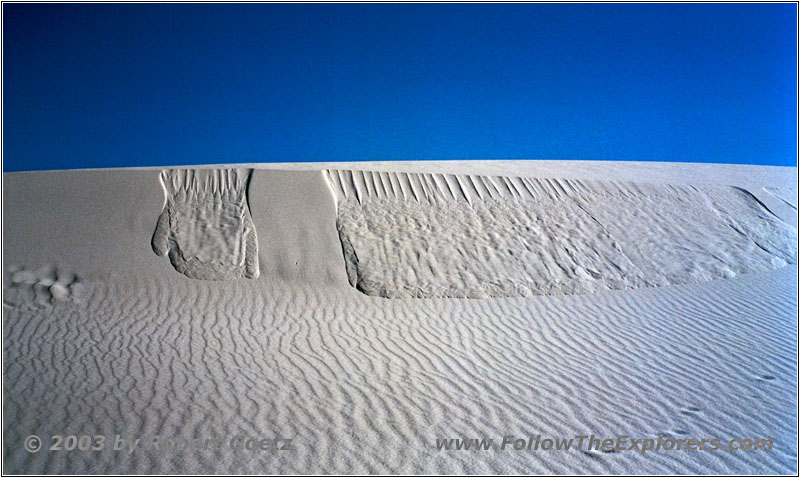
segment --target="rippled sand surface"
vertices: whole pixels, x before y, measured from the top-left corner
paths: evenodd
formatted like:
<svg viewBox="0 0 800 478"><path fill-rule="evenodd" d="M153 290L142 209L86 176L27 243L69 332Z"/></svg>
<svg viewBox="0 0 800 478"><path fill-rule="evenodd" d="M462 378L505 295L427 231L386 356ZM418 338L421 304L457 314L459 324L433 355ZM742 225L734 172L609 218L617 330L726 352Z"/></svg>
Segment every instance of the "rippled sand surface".
<svg viewBox="0 0 800 478"><path fill-rule="evenodd" d="M174 231L160 218L170 198L156 169L4 174L3 367L4 473L796 473L797 299L795 169L587 163L472 163L335 165L336 170L416 174L563 179L607 186L613 178L644 185L644 201L656 202L648 191L674 185L674 200L643 208L626 196L561 206L558 226L548 222L540 201L507 198L503 214L490 216L452 195L447 204L477 217L479 226L503 224L522 227L494 228L496 245L513 242L531 255L511 260L497 248L459 260L449 252L484 244L480 229L458 230L433 202L401 203L393 219L420 209L426 226L396 226L381 239L373 228L360 235L355 227L346 230L358 263L352 263L342 233L342 219L365 214L362 200L347 204L331 187L329 164L247 172L246 218L237 192L233 209L214 198L194 202ZM773 438L770 451L621 451L437 450L437 438L570 437L592 434L600 437L673 438ZM182 450L25 451L24 440L34 434L46 440L55 434L123 437L292 439L293 450ZM154 232L166 226L166 237L178 238L181 263L201 264L194 278L154 252ZM352 272L377 278L375 291L402 291L421 276L436 294L383 294L357 287ZM484 278L493 273L501 287L463 288ZM545 294L462 294L466 291L535 291L534 284ZM368 207L369 221L377 220L383 198ZM711 198L717 209L696 208L696 198ZM701 218L713 217L706 242ZM404 273L410 264L418 264L416 277ZM686 213L674 210L681 202L692 205ZM583 255L560 255L560 247ZM203 221L183 227L186 217ZM422 271L425 259L436 266Z"/></svg>

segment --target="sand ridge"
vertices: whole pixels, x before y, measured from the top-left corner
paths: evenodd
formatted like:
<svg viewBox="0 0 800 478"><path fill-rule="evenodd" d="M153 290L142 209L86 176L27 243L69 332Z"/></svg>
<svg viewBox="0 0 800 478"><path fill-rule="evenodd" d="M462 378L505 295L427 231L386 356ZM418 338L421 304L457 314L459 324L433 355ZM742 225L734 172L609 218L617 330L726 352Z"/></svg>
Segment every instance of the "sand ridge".
<svg viewBox="0 0 800 478"><path fill-rule="evenodd" d="M535 199L444 196L423 202L402 198L377 200L364 188L359 200L336 201L322 166L300 170L252 169L246 198L257 235L259 277L198 280L176 271L171 262L153 253L152 240L165 200L159 169L4 174L3 368L4 384L4 473L422 473L632 473L795 474L797 455L797 278L795 228L778 224L764 208L795 212L761 188L796 189L780 170L743 168L747 174L711 175L712 168L682 166L683 181L629 185L644 166L593 164L538 169L535 163L439 164L426 174L541 178L530 183L546 191ZM470 245L538 244L540 261L524 260L554 277L573 278L578 285L610 283L611 273L632 281L632 265L648 260L666 279L698 275L699 280L663 286L597 290L587 293L483 298L382 297L363 294L349 284L338 223L344 208L352 208L346 228L364 219L396 225L398 235L376 242L375 229L350 235L362 271L371 271L382 281L423 257L455 257L445 248ZM436 438L496 438L506 435L561 437L580 435L690 438L773 438L775 445L769 452L635 452L437 451ZM22 446L25 436L58 434L182 438L232 437L293 438L296 449L290 452L176 451L29 453ZM501 248L476 260L476 272L530 274L530 269L509 269ZM670 262L677 244L687 256L713 248L727 254ZM678 178L674 165L649 164L650 178ZM585 269L591 280L564 266L569 260L598 267ZM438 285L458 285L459 276L432 275ZM381 251L412 251L408 258L382 255Z"/></svg>

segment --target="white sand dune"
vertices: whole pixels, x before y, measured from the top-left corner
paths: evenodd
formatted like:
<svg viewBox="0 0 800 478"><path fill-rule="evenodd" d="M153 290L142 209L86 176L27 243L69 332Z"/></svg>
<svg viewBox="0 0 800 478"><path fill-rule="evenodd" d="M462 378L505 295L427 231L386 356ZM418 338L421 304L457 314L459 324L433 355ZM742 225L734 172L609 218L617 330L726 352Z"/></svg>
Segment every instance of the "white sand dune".
<svg viewBox="0 0 800 478"><path fill-rule="evenodd" d="M235 172L214 167L164 172L154 169L18 173L4 173L3 310L4 370L4 473L797 473L797 230L795 169L739 166L518 161L514 162L382 163L280 165ZM436 438L494 438L532 435L557 438L579 435L692 438L773 438L770 451L619 451L437 450ZM31 434L47 438L55 434L182 438L244 437L293 439L294 451L211 450L26 452L22 442Z"/></svg>
<svg viewBox="0 0 800 478"><path fill-rule="evenodd" d="M673 285L765 271L797 262L797 231L774 215L746 190L734 187L698 187L647 184L489 176L349 171L326 171L326 178L337 200L337 227L343 247L350 283L366 294L387 297L472 297L477 298L588 293L604 290Z"/></svg>

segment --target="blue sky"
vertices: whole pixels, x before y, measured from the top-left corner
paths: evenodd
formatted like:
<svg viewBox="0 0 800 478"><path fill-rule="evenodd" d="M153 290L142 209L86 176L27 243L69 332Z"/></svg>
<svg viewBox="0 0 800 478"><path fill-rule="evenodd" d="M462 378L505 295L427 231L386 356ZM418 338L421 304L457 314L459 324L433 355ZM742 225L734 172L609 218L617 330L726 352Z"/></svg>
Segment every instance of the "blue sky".
<svg viewBox="0 0 800 478"><path fill-rule="evenodd" d="M4 171L239 162L519 158L674 161L796 165L797 137L796 4L461 4L299 5L3 4L3 167Z"/></svg>

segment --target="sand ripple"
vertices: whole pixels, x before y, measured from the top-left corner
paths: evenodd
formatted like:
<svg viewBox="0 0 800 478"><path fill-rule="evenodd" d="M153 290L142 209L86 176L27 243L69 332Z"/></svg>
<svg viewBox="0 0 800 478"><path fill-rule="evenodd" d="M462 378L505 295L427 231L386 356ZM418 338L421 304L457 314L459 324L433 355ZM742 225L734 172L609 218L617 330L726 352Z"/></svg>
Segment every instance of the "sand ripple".
<svg viewBox="0 0 800 478"><path fill-rule="evenodd" d="M7 473L577 473L791 473L796 463L796 267L708 284L595 294L590 302L577 296L475 301L448 299L409 302L367 297L347 289L322 291L285 287L258 287L251 281L212 283L193 281L188 288L151 281L94 283L82 304L60 302L47 310L6 309L4 326L5 356L4 458ZM437 452L435 438L539 434L556 437L589 434L616 436L774 437L776 447L770 452L680 452L599 454L576 452ZM29 434L68 433L196 438L235 435L294 438L297 449L291 452L254 453L213 451L106 453L100 456L83 453L24 452L20 442Z"/></svg>

